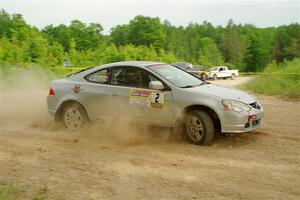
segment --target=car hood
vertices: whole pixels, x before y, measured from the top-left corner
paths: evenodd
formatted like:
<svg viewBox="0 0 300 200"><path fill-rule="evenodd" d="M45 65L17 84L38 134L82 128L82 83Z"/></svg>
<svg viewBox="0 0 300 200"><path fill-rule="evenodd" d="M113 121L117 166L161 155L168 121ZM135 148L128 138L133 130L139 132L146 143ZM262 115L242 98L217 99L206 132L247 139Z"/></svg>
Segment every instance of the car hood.
<svg viewBox="0 0 300 200"><path fill-rule="evenodd" d="M232 99L243 102L248 104L256 101L256 98L248 93L240 90L226 87L216 85L212 84L206 84L206 85L190 88L188 90L194 93L205 93L211 95L216 96L222 99Z"/></svg>

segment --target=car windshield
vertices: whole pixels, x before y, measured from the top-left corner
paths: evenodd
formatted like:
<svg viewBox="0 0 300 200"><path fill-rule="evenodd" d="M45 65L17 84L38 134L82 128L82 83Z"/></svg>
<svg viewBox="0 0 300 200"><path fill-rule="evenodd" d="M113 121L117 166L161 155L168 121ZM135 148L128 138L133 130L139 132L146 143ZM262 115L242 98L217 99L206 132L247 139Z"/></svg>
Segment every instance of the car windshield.
<svg viewBox="0 0 300 200"><path fill-rule="evenodd" d="M171 83L178 87L180 87L184 88L198 86L204 84L204 82L190 74L186 72L171 65L153 65L148 67L155 72Z"/></svg>

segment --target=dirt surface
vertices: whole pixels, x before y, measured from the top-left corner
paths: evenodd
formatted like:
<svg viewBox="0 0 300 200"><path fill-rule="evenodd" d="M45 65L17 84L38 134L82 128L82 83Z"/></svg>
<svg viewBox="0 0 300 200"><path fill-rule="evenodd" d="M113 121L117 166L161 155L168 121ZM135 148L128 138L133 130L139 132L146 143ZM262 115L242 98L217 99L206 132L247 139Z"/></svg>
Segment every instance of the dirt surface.
<svg viewBox="0 0 300 200"><path fill-rule="evenodd" d="M32 194L42 187L47 189L45 199L70 199L74 200L109 199L258 199L300 199L300 102L284 100L276 97L258 96L265 109L264 126L253 132L233 135L218 135L212 145L207 147L191 145L182 140L176 140L172 138L168 129L152 129L137 127L131 127L115 122L108 126L95 124L81 132L69 132L49 119L46 110L45 99L47 92L31 92L18 91L1 95L0 164L0 181L9 182L24 190L23 199L31 199ZM214 82L230 86L240 83L239 81L223 80Z"/></svg>

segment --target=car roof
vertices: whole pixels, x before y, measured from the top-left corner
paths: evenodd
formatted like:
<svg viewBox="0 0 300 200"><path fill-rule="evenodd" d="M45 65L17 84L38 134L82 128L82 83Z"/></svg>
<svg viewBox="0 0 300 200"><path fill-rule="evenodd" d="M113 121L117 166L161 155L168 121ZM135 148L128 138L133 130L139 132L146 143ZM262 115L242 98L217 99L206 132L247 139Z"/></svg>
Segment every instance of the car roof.
<svg viewBox="0 0 300 200"><path fill-rule="evenodd" d="M150 61L123 61L121 62L116 62L108 64L103 65L98 68L103 68L107 67L122 66L130 66L141 67L145 67L153 65L166 64L166 63Z"/></svg>
<svg viewBox="0 0 300 200"><path fill-rule="evenodd" d="M77 77L82 77L86 76L86 75L102 69L105 68L113 67L118 66L127 66L138 67L145 68L149 66L155 65L159 65L166 64L166 63L150 61L124 61L120 62L116 62L102 65L101 66L93 67L87 69L82 71L83 72L76 73L72 76L70 76L67 78L73 79Z"/></svg>

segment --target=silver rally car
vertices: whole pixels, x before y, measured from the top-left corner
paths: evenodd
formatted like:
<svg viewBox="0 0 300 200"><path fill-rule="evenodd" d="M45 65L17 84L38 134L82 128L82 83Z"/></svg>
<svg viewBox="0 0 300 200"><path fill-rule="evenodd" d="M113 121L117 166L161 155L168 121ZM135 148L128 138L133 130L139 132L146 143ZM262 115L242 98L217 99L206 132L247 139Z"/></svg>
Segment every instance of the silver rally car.
<svg viewBox="0 0 300 200"><path fill-rule="evenodd" d="M168 64L156 62L134 61L127 61L108 64L98 67L89 68L72 74L64 79L52 81L47 99L48 109L49 113L53 115L56 121L61 121L68 129L79 129L90 121L107 118L127 118L133 121L139 122L153 126L173 127L175 130L179 130L186 134L187 138L190 143L201 145L210 143L213 139L215 132L234 133L247 132L257 128L262 124L261 120L263 116L263 107L255 97L243 91L219 86L202 81L196 77L178 68Z"/></svg>

